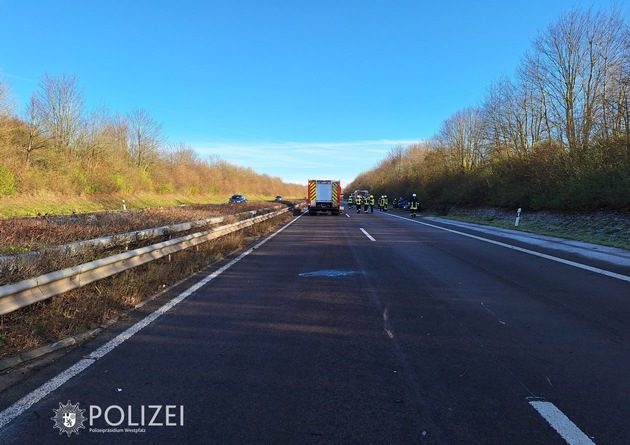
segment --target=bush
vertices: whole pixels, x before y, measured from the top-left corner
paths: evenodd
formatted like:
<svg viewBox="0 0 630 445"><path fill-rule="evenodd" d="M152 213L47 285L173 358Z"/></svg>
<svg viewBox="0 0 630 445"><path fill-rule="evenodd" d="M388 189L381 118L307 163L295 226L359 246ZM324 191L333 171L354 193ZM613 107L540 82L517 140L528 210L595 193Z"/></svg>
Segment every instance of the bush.
<svg viewBox="0 0 630 445"><path fill-rule="evenodd" d="M630 208L630 169L621 167L596 169L587 171L582 174L573 176L566 184L559 194L559 208L589 210L603 208Z"/></svg>
<svg viewBox="0 0 630 445"><path fill-rule="evenodd" d="M15 196L17 193L17 183L14 175L12 171L5 167L0 165L0 197L7 196Z"/></svg>

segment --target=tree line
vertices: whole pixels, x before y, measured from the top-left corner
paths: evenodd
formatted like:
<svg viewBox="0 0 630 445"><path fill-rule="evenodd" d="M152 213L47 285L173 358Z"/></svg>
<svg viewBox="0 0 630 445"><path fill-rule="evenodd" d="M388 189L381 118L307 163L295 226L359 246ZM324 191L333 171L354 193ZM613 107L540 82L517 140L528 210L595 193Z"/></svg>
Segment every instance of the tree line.
<svg viewBox="0 0 630 445"><path fill-rule="evenodd" d="M217 157L201 158L193 148L183 143L170 143L164 135L161 124L147 110L137 107L125 114L108 112L105 108L87 112L83 94L76 76L67 74L55 76L45 74L20 116L16 112L17 105L12 102L9 85L0 81L0 196L31 195L43 192L49 192L67 195L96 194L130 194L145 193L220 196L236 193L243 193L258 196L304 196L304 185L285 184L281 179L228 163Z"/></svg>
<svg viewBox="0 0 630 445"><path fill-rule="evenodd" d="M427 140L406 147L396 146L375 168L360 174L347 189L368 189L393 196L420 193L425 205L440 207L452 205L479 206L526 207L537 209L560 209L629 208L630 202L630 25L620 10L614 7L609 10L573 9L563 15L536 36L513 76L500 78L490 85L480 105L463 108L445 120L437 134Z"/></svg>

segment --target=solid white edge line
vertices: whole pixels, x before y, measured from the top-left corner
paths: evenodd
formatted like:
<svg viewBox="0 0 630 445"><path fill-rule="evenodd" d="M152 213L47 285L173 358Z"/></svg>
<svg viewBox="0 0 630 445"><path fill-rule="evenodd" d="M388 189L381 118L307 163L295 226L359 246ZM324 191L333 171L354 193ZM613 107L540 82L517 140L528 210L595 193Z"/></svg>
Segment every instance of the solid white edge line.
<svg viewBox="0 0 630 445"><path fill-rule="evenodd" d="M255 250L284 230L300 218L300 215L234 259L183 292L111 340L94 351L85 358L80 360L70 367L20 399L0 413L0 430L13 420L49 394L60 387L69 380L91 366L97 359L101 358L175 306L199 289L221 274Z"/></svg>
<svg viewBox="0 0 630 445"><path fill-rule="evenodd" d="M360 229L366 237L372 241L376 241L365 229L361 228Z"/></svg>
<svg viewBox="0 0 630 445"><path fill-rule="evenodd" d="M530 401L529 403L569 445L595 445L595 443L578 428L566 415L550 402L544 401Z"/></svg>
<svg viewBox="0 0 630 445"><path fill-rule="evenodd" d="M616 279L628 282L630 282L630 276L624 275L598 268L579 263L573 261L567 260L550 255L519 247L500 242L474 235L442 227L432 224L415 220L408 220L410 221L419 224L456 234L510 249L549 260L603 275ZM406 220L409 219L394 215L390 215L390 216Z"/></svg>

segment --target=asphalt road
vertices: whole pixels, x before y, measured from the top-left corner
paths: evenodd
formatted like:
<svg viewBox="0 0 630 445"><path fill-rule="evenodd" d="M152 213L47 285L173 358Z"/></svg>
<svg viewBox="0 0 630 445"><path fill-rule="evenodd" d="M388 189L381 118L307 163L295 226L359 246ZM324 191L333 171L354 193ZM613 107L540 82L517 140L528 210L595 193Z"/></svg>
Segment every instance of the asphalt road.
<svg viewBox="0 0 630 445"><path fill-rule="evenodd" d="M422 218L399 217L391 213L357 214L351 211L345 216L303 216L240 258L231 258L173 289L105 333L21 379L0 394L0 444L131 443L180 444L630 444L630 268L510 239L492 231L485 233Z"/></svg>

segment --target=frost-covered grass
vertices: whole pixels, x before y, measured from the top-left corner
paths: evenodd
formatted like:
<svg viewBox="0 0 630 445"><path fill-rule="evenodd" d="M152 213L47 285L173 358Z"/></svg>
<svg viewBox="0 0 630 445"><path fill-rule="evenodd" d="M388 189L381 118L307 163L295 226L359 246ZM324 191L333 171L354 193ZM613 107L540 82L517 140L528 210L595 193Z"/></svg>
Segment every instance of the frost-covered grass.
<svg viewBox="0 0 630 445"><path fill-rule="evenodd" d="M626 249L630 249L630 213L600 211L586 214L553 212L545 211L534 212L522 211L519 226L515 228L516 211L507 211L502 209L490 208L465 209L461 208L451 208L446 213L434 214L429 211L424 214L443 217L456 220L477 223L559 237Z"/></svg>

